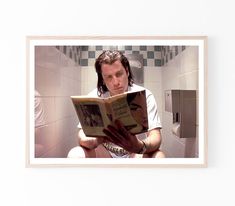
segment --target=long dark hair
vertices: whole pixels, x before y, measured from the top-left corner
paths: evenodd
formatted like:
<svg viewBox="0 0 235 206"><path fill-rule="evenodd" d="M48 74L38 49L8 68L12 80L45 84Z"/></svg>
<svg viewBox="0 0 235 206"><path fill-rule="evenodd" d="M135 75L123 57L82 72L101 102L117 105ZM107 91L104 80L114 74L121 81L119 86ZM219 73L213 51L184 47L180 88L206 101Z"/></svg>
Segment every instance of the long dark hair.
<svg viewBox="0 0 235 206"><path fill-rule="evenodd" d="M98 96L102 96L100 95L103 94L108 91L108 89L104 83L103 79L102 74L101 68L102 64L107 64L111 65L112 64L118 60L120 61L122 65L129 74L128 79L128 85L131 86L132 86L133 82L134 82L133 77L128 59L124 56L122 52L118 51L113 51L107 50L109 51L104 51L96 60L95 64L95 68L97 73L98 79L97 84Z"/></svg>

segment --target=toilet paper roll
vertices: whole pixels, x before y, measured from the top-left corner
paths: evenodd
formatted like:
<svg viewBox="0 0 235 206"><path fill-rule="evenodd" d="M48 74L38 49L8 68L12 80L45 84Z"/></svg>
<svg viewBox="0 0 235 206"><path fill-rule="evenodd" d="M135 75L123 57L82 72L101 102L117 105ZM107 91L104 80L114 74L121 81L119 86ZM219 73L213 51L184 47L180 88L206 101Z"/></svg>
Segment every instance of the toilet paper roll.
<svg viewBox="0 0 235 206"><path fill-rule="evenodd" d="M172 129L172 133L177 136L180 137L180 124L181 123L178 122L174 123Z"/></svg>

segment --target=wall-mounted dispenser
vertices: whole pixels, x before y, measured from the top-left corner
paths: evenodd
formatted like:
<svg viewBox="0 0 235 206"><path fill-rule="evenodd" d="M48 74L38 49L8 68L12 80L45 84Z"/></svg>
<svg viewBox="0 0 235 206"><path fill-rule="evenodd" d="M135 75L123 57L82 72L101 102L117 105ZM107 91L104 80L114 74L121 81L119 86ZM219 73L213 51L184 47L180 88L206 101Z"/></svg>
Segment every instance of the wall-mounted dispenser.
<svg viewBox="0 0 235 206"><path fill-rule="evenodd" d="M177 136L181 138L197 137L196 136L196 90L166 90L165 93L165 111L173 113L173 125L172 132Z"/></svg>

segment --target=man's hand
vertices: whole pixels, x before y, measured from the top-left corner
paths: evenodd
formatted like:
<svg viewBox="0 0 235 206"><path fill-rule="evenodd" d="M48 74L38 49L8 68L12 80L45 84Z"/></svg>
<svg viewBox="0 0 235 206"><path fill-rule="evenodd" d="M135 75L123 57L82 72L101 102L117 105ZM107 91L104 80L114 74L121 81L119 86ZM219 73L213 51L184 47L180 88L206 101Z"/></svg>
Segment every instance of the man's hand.
<svg viewBox="0 0 235 206"><path fill-rule="evenodd" d="M117 120L116 120L114 126L110 125L102 131L106 134L106 139L111 142L121 147L129 152L134 153L138 153L143 147L143 143L134 135L129 132L124 126L121 121Z"/></svg>

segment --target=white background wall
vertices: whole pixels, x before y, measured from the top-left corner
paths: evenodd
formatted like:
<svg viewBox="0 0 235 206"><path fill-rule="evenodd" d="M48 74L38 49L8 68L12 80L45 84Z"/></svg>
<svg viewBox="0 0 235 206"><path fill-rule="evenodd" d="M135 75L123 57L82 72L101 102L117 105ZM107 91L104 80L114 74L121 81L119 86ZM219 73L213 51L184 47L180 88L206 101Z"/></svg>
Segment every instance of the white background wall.
<svg viewBox="0 0 235 206"><path fill-rule="evenodd" d="M0 186L0 205L58 205L181 205L234 205L235 164L234 157L234 147L235 143L233 127L234 117L234 76L234 39L235 33L233 24L234 14L234 4L232 0L215 1L209 0L200 0L194 1L184 0L172 1L168 0L160 1L153 0L139 1L131 1L121 0L110 3L110 0L90 1L50 1L46 0L34 1L15 1L9 0L0 4L0 19L1 31L0 46L1 68L0 83L1 105L0 109L1 127L1 144L0 155L1 159ZM26 70L25 35L205 35L209 35L208 102L208 132L209 136L208 163L208 168L84 168L24 168L25 156Z"/></svg>

